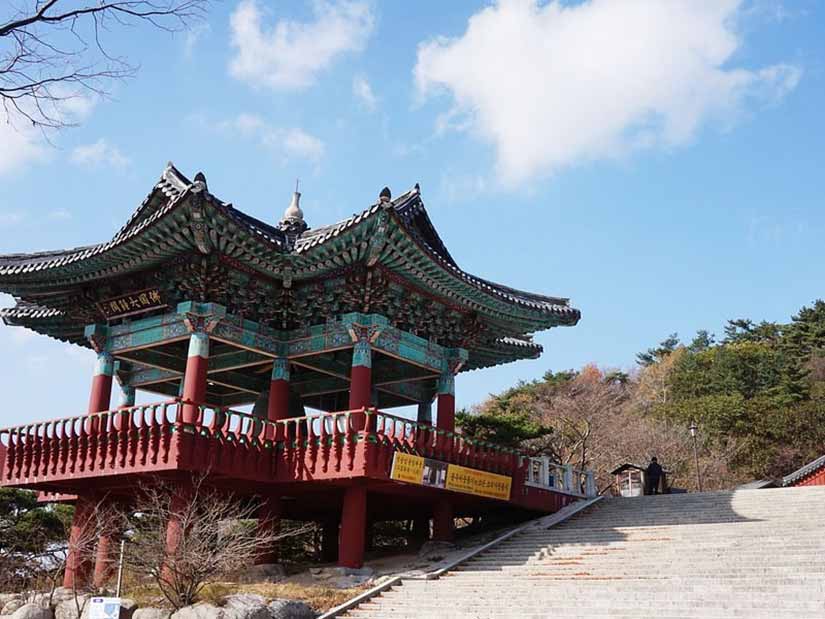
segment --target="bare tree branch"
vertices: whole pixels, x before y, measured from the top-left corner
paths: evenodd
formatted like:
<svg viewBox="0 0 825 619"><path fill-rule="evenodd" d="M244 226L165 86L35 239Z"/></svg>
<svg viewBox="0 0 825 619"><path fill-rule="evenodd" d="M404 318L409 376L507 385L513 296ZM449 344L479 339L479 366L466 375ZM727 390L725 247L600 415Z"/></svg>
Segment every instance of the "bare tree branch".
<svg viewBox="0 0 825 619"><path fill-rule="evenodd" d="M88 1L80 6L65 10L60 0L49 0L19 11L0 22L0 97L7 124L18 118L43 129L60 129L75 124L65 113L65 104L70 100L89 95L106 96L111 82L133 76L138 68L122 57L111 54L104 43L104 33L110 32L110 26L129 27L145 23L157 29L172 33L183 31L205 16L209 0L154 0Z"/></svg>
<svg viewBox="0 0 825 619"><path fill-rule="evenodd" d="M148 575L156 584L166 599L176 608L192 604L205 584L215 576L228 574L251 566L260 555L272 547L276 542L289 536L301 535L314 528L314 523L279 534L270 529L256 527L258 504L253 500L220 492L205 485L205 477L201 476L179 486L163 483L142 488L137 504L127 523L129 541L127 545L126 562L137 573ZM177 521L179 534L171 553L168 548L169 542L167 524L171 520Z"/></svg>

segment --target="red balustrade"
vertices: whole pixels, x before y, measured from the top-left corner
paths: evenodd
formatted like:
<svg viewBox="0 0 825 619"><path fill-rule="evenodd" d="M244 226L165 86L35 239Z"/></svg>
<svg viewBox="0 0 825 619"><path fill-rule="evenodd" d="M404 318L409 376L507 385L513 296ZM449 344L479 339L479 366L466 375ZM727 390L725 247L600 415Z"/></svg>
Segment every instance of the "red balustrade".
<svg viewBox="0 0 825 619"><path fill-rule="evenodd" d="M395 450L510 476L517 472L523 459L516 451L372 409L315 414L273 421L230 409L212 408L176 399L168 401L36 423L0 430L0 443L7 454L0 461L0 483L29 485L56 480L175 469L209 470L246 479L283 482L348 476L388 477ZM184 424L182 412L184 405L197 413Z"/></svg>
<svg viewBox="0 0 825 619"><path fill-rule="evenodd" d="M169 461L172 431L177 415L178 401L171 401L36 423L0 430L0 438L6 450L6 456L0 477L2 481L20 483L58 477L101 475L125 468L148 467Z"/></svg>

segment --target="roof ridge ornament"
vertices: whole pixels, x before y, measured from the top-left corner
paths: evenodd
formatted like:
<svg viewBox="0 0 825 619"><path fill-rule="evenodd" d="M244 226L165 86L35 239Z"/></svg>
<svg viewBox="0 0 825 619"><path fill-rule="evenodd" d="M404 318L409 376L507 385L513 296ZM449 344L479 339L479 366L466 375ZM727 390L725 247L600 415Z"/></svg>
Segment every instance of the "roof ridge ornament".
<svg viewBox="0 0 825 619"><path fill-rule="evenodd" d="M287 238L287 244L290 250L293 248L297 239L302 233L308 229L308 226L304 219L304 215L300 205L301 194L298 190L299 186L299 182L296 178L296 186L290 204L286 209L278 227L284 232Z"/></svg>

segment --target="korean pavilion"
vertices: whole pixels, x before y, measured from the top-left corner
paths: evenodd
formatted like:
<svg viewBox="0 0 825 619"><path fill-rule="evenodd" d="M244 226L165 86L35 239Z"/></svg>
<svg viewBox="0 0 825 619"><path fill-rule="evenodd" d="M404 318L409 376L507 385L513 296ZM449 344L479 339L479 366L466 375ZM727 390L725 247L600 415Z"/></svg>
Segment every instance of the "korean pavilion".
<svg viewBox="0 0 825 619"><path fill-rule="evenodd" d="M13 295L17 306L0 311L5 323L92 350L97 355L86 412L77 407L42 415L43 420L0 430L0 485L38 490L44 497L76 502L73 536L87 524L90 508L102 499L127 503L141 485L154 479L179 484L182 497L193 474L205 474L210 485L260 501L260 526L278 527L279 518L321 522L325 557L347 567L361 567L369 525L377 521L415 518L428 524L433 539L450 540L455 517L506 509L550 513L590 491L569 466L557 476L514 450L464 437L455 427L455 374L539 356L543 349L532 340L534 332L578 323L580 313L567 299L523 292L473 276L460 268L431 223L418 186L394 198L386 187L368 209L330 226L309 227L295 192L280 221L266 224L212 195L202 172L189 181L170 163L147 197L110 241L74 249L0 256L0 291ZM105 580L104 560L113 540L100 538L96 557L69 557L65 584ZM448 481L420 479L424 458L430 471L446 465ZM136 404L136 391L155 394L151 404ZM409 407L418 414L393 415L395 407ZM260 561L275 562L274 551ZM113 381L120 395L112 401Z"/></svg>

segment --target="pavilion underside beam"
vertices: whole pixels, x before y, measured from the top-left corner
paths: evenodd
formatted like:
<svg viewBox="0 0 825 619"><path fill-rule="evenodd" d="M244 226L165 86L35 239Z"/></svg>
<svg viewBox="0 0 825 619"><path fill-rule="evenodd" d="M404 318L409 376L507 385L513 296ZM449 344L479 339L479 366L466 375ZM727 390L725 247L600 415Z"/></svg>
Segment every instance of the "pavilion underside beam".
<svg viewBox="0 0 825 619"><path fill-rule="evenodd" d="M351 364L348 362L341 362L334 359L318 356L311 357L302 357L291 361L291 363L346 381L350 379Z"/></svg>
<svg viewBox="0 0 825 619"><path fill-rule="evenodd" d="M154 349L142 349L116 353L117 358L126 360L148 368L152 368L168 372L172 372L182 376L185 372L186 364L185 358L181 358L160 352Z"/></svg>
<svg viewBox="0 0 825 619"><path fill-rule="evenodd" d="M397 404L430 402L435 392L433 385L438 377L454 373L467 360L467 351L459 348L448 348L392 326L385 317L377 314L350 313L320 325L288 331L277 331L263 325L228 314L222 306L211 303L186 302L178 304L176 311L110 326L90 324L86 334L93 346L115 356L127 365L118 374L123 385L176 393L187 368L187 347L182 343L192 332L204 333L209 402L224 405L251 403L269 389L271 380L267 373L276 358L286 359L296 368L289 388L302 399L340 402L351 389L352 363L342 359L339 350L352 351L357 341L368 341L373 357L372 389L384 395L372 397Z"/></svg>
<svg viewBox="0 0 825 619"><path fill-rule="evenodd" d="M383 385L376 385L377 389L391 395L405 399L413 403L426 403L432 401L436 393L436 389L434 385L421 382L412 382L408 383L395 383Z"/></svg>

